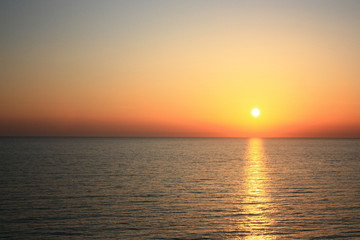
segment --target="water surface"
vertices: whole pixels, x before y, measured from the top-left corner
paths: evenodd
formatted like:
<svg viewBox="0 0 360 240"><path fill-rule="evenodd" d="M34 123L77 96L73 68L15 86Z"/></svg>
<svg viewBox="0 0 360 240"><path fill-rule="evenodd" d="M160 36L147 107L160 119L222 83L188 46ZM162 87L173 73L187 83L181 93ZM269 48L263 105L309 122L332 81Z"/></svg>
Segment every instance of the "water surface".
<svg viewBox="0 0 360 240"><path fill-rule="evenodd" d="M360 139L275 139L153 138L0 138L0 238L28 239L217 239L289 239L360 238Z"/></svg>

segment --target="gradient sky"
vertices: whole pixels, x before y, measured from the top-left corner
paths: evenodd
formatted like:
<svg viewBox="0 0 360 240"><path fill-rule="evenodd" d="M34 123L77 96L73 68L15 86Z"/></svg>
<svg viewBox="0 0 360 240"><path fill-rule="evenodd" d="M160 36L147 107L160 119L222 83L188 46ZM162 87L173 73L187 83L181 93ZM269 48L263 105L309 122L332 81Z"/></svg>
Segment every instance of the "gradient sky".
<svg viewBox="0 0 360 240"><path fill-rule="evenodd" d="M270 137L360 137L360 1L311 0L255 1L120 1L110 0L100 1L78 0L59 1L1 0L0 5L0 136L115 136ZM252 118L251 111L255 106L261 110L260 118Z"/></svg>

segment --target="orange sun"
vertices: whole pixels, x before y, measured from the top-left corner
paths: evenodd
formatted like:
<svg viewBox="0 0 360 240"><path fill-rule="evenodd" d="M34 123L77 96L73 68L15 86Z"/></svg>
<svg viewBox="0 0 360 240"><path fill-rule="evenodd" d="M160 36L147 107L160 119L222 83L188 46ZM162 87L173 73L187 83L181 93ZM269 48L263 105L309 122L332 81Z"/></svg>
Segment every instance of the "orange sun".
<svg viewBox="0 0 360 240"><path fill-rule="evenodd" d="M253 117L257 118L260 114L260 110L257 108L253 108L255 109L252 109L251 113Z"/></svg>

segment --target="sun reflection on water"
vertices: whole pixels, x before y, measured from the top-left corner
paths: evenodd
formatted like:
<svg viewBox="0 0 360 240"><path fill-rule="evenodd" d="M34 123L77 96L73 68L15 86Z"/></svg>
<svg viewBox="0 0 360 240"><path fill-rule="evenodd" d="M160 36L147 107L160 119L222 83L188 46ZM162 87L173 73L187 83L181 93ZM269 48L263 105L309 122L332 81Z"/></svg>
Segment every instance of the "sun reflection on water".
<svg viewBox="0 0 360 240"><path fill-rule="evenodd" d="M270 216L270 214L273 210L271 206L271 201L270 196L267 190L268 186L267 169L265 163L266 157L263 146L263 139L250 139L249 140L245 157L246 164L245 165L245 176L244 185L245 195L242 202L242 213L244 216L242 223L242 229L248 236L244 239L272 239L269 235L273 221Z"/></svg>

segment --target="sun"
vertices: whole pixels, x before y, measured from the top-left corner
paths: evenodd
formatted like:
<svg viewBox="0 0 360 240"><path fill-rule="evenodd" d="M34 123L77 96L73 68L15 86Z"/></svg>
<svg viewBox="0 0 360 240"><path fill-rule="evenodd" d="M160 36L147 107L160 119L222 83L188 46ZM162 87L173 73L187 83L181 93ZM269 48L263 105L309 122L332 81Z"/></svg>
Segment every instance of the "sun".
<svg viewBox="0 0 360 240"><path fill-rule="evenodd" d="M253 117L257 118L260 114L260 110L257 108L253 108L255 109L252 109L251 113Z"/></svg>

